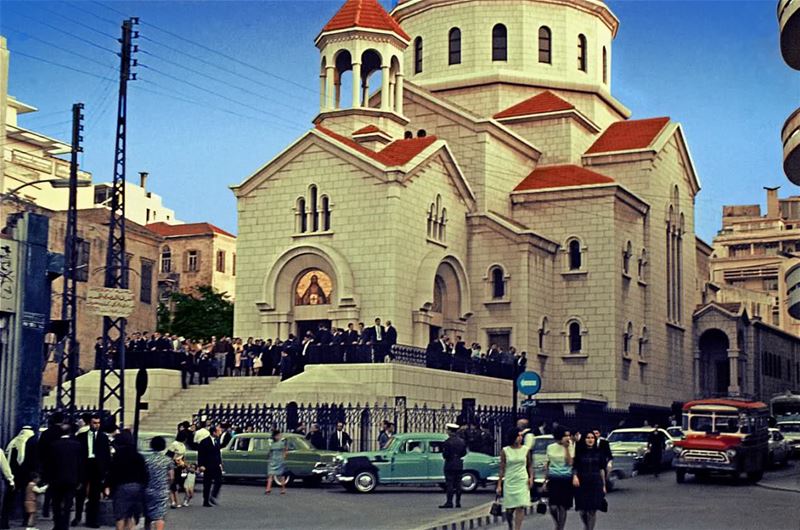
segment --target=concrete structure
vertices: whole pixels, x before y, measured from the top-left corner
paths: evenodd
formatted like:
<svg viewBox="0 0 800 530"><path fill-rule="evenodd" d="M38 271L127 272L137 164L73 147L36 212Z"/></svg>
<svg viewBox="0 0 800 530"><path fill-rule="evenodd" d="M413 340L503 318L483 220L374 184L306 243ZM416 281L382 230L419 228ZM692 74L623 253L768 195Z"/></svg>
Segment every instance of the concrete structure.
<svg viewBox="0 0 800 530"><path fill-rule="evenodd" d="M780 36L781 52L786 63L795 70L800 70L800 0L779 0L777 14L780 27ZM795 112L791 114L785 123L781 132L781 137L783 145L784 163L784 170L789 180L796 184L800 184L800 107Z"/></svg>
<svg viewBox="0 0 800 530"><path fill-rule="evenodd" d="M695 276L699 252L694 233L694 198L700 187L681 126L667 117L628 121L630 112L610 94L612 42L620 23L603 2L592 0L562 1L402 0L389 16L375 0L348 0L315 39L320 52L320 112L313 128L233 188L239 208L236 336L285 337L324 321L338 327L379 316L395 322L401 343L423 346L440 333L464 336L464 340L515 346L530 353L529 366L543 374L545 392L576 392L589 398L599 395L614 407L662 407L693 397L692 314L702 286ZM381 72L381 90L373 94L375 72Z"/></svg>
<svg viewBox="0 0 800 530"><path fill-rule="evenodd" d="M141 225L157 222L164 222L168 224L178 224L182 222L176 219L174 210L164 206L161 196L149 191L146 185L149 174L145 172L139 172L139 185L128 181L125 185L125 218ZM88 208L108 207L112 186L111 182L95 184L93 188L79 191L78 209Z"/></svg>
<svg viewBox="0 0 800 530"><path fill-rule="evenodd" d="M711 281L722 289L715 299L720 302L742 302L751 317L756 317L794 335L800 335L800 321L790 315L789 309L792 304L787 295L794 285L787 282L787 271L798 261L786 255L800 251L800 197L778 198L778 188L767 188L767 210L763 216L759 205L723 206L723 226L713 241L714 253L710 263Z"/></svg>
<svg viewBox="0 0 800 530"><path fill-rule="evenodd" d="M193 223L172 225L164 222L148 224L147 228L164 238L164 242L160 249L158 267L158 283L159 301L166 302L172 292L192 293L199 286L211 285L216 291L227 293L231 299L235 299L235 284L237 261L235 236L209 223Z"/></svg>

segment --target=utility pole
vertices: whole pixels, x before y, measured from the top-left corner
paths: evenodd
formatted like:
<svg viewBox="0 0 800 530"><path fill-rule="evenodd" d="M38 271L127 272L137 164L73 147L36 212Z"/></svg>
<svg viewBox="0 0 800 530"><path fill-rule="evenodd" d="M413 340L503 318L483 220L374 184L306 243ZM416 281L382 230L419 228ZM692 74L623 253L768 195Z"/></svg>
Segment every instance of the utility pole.
<svg viewBox="0 0 800 530"><path fill-rule="evenodd" d="M78 262L77 213L78 153L84 151L81 146L83 125L82 126L84 103L75 103L72 108L72 136L69 185L69 204L68 204L64 254L65 260L63 280L61 320L67 322L67 332L64 342L65 348L59 360L56 399L57 409L63 412L68 420L74 419L75 407L76 378L79 361L79 346L76 327L77 313L76 279Z"/></svg>
<svg viewBox="0 0 800 530"><path fill-rule="evenodd" d="M138 18L134 17L123 21L121 42L119 90L114 169L111 193L109 228L105 272L105 288L127 289L129 273L126 253L125 234L125 204L126 134L127 110L127 84L129 80L135 80L136 73L131 74L131 67L137 65L136 59L132 59L132 54L138 51L138 47L131 44L134 39L138 38L138 31L133 31L133 26L138 25ZM103 326L102 355L100 361L100 388L99 407L103 416L107 413L114 417L117 425L124 427L125 391L125 364L126 318L103 316ZM116 401L117 406L115 410L106 411L106 405L112 405L111 401Z"/></svg>

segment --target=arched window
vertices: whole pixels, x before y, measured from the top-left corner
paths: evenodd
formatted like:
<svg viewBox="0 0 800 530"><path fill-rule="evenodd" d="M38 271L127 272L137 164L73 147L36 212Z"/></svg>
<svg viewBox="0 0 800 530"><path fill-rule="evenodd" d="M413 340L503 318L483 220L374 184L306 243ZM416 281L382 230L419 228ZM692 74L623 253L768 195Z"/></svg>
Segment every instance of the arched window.
<svg viewBox="0 0 800 530"><path fill-rule="evenodd" d="M419 129L417 132L417 137L419 138L423 138L427 136L426 130L422 129Z"/></svg>
<svg viewBox="0 0 800 530"><path fill-rule="evenodd" d="M310 223L309 223L311 231L316 232L319 228L319 220L317 199L318 195L318 191L316 185L311 185L309 188L309 209Z"/></svg>
<svg viewBox="0 0 800 530"><path fill-rule="evenodd" d="M602 79L604 84L608 84L608 63L607 50L605 46L602 49Z"/></svg>
<svg viewBox="0 0 800 530"><path fill-rule="evenodd" d="M306 202L304 197L299 197L296 202L296 231L299 233L306 233L308 225L307 221Z"/></svg>
<svg viewBox="0 0 800 530"><path fill-rule="evenodd" d="M170 273L172 268L171 251L170 246L164 246L161 253L161 273Z"/></svg>
<svg viewBox="0 0 800 530"><path fill-rule="evenodd" d="M569 270L575 271L576 270L580 270L582 266L582 254L580 241L576 239L571 239L568 244L568 258Z"/></svg>
<svg viewBox="0 0 800 530"><path fill-rule="evenodd" d="M503 268L499 266L495 266L491 271L490 278L491 276L492 292L492 298L496 300L505 298L505 276Z"/></svg>
<svg viewBox="0 0 800 530"><path fill-rule="evenodd" d="M423 71L423 38L418 36L414 41L414 73L417 74Z"/></svg>
<svg viewBox="0 0 800 530"><path fill-rule="evenodd" d="M330 210L329 199L326 194L321 197L321 215L322 219L321 228L324 232L330 230Z"/></svg>
<svg viewBox="0 0 800 530"><path fill-rule="evenodd" d="M428 238L435 241L444 242L446 238L447 211L442 205L442 196L437 194L429 209L427 218L428 230Z"/></svg>
<svg viewBox="0 0 800 530"><path fill-rule="evenodd" d="M586 37L582 34L578 34L578 70L585 72L587 71L587 42Z"/></svg>
<svg viewBox="0 0 800 530"><path fill-rule="evenodd" d="M632 255L632 245L630 241L628 241L624 250L623 251L623 272L626 276L630 274L630 262Z"/></svg>
<svg viewBox="0 0 800 530"><path fill-rule="evenodd" d="M545 352L546 340L546 336L548 332L548 321L547 317L543 317L542 320L541 325L538 331L538 344L539 352Z"/></svg>
<svg viewBox="0 0 800 530"><path fill-rule="evenodd" d="M405 131L404 134L404 139L412 139L413 137L413 133L410 131Z"/></svg>
<svg viewBox="0 0 800 530"><path fill-rule="evenodd" d="M623 334L623 352L627 357L630 353L630 349L633 331L632 323L628 322Z"/></svg>
<svg viewBox="0 0 800 530"><path fill-rule="evenodd" d="M638 279L643 282L646 281L647 254L646 249L642 249L640 257L638 261Z"/></svg>
<svg viewBox="0 0 800 530"><path fill-rule="evenodd" d="M642 330L641 335L638 342L638 354L640 358L644 358L646 354L646 350L648 341L649 341L647 327L643 327Z"/></svg>
<svg viewBox="0 0 800 530"><path fill-rule="evenodd" d="M502 24L498 24L493 27L492 34L492 61L507 61L507 28Z"/></svg>
<svg viewBox="0 0 800 530"><path fill-rule="evenodd" d="M576 321L571 321L568 327L569 353L581 353L582 349L582 344L581 327L580 323Z"/></svg>
<svg viewBox="0 0 800 530"><path fill-rule="evenodd" d="M552 64L552 45L551 30L546 26L539 27L538 40L538 59L540 63Z"/></svg>
<svg viewBox="0 0 800 530"><path fill-rule="evenodd" d="M449 31L449 36L448 40L449 44L448 65L461 64L461 32L459 28L455 27Z"/></svg>
<svg viewBox="0 0 800 530"><path fill-rule="evenodd" d="M434 230L436 219L436 212L435 205L432 203L430 207L428 216L427 225L427 233L429 238L433 238L434 234Z"/></svg>
<svg viewBox="0 0 800 530"><path fill-rule="evenodd" d="M446 239L447 212L445 208L442 208L439 224L439 238L438 236L439 241L444 242Z"/></svg>

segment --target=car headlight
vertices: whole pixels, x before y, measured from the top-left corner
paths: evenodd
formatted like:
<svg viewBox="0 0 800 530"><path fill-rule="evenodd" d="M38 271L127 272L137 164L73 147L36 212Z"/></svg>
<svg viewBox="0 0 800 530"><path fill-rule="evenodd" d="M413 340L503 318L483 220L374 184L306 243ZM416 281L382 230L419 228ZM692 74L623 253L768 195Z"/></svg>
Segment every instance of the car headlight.
<svg viewBox="0 0 800 530"><path fill-rule="evenodd" d="M682 448L674 445L673 450L676 454L680 454L682 450Z"/></svg>
<svg viewBox="0 0 800 530"><path fill-rule="evenodd" d="M735 457L737 453L736 449L729 449L726 451L726 455L730 458L731 458Z"/></svg>

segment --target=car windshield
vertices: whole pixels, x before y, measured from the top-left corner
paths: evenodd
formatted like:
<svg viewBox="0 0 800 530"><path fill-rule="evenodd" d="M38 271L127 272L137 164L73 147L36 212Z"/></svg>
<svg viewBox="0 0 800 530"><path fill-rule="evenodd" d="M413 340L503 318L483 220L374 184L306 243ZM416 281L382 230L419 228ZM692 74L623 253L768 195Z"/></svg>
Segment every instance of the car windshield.
<svg viewBox="0 0 800 530"><path fill-rule="evenodd" d="M609 443L627 442L640 443L647 443L650 432L648 431L631 431L623 432L615 431L610 434L608 438Z"/></svg>
<svg viewBox="0 0 800 530"><path fill-rule="evenodd" d="M739 432L739 421L737 416L731 415L699 415L695 414L690 417L690 430L700 432L711 432L734 433Z"/></svg>
<svg viewBox="0 0 800 530"><path fill-rule="evenodd" d="M800 433L800 423L787 423L783 424L778 424L778 429L783 433Z"/></svg>

